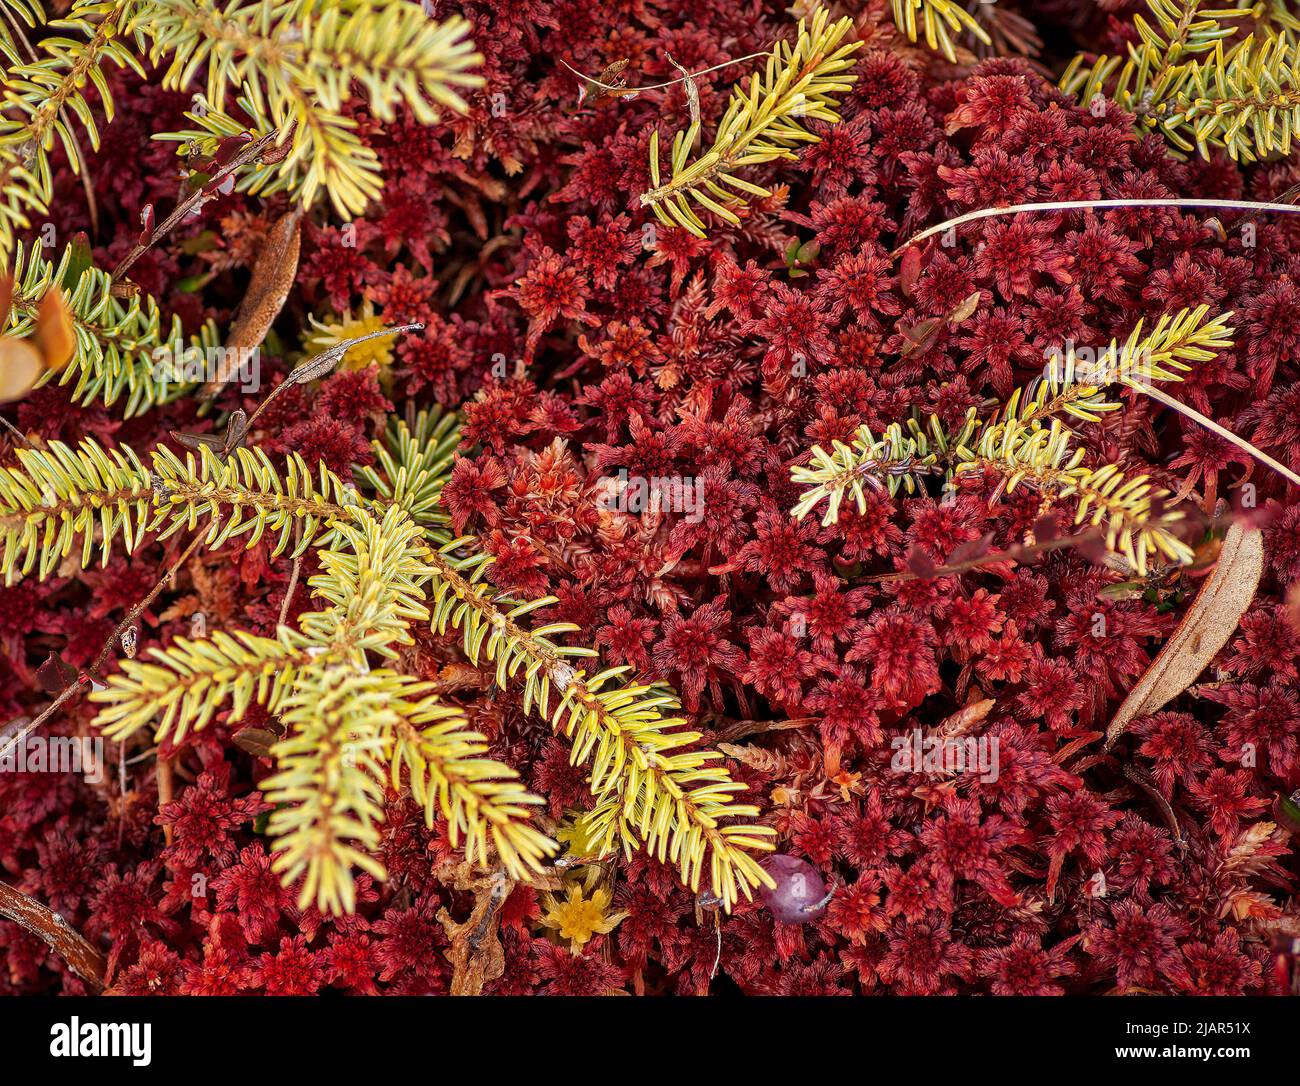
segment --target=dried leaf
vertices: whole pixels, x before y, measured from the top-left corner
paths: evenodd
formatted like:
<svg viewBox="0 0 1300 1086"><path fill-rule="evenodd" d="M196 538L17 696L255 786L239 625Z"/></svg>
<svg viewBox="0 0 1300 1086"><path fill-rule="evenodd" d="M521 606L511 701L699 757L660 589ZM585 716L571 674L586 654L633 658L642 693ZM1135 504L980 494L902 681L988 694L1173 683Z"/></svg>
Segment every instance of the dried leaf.
<svg viewBox="0 0 1300 1086"><path fill-rule="evenodd" d="M240 306L226 344L227 351L213 380L204 387L203 395L210 398L215 395L240 365L240 354L259 347L280 313L296 278L300 253L302 208L296 207L278 219L268 232L253 267L248 289Z"/></svg>
<svg viewBox="0 0 1300 1086"><path fill-rule="evenodd" d="M45 293L39 304L36 326L31 341L39 352L46 369L60 370L71 360L75 352L76 340L72 315L60 288L54 285Z"/></svg>
<svg viewBox="0 0 1300 1086"><path fill-rule="evenodd" d="M453 967L450 995L481 995L484 985L500 977L505 969L504 950L499 937L500 910L516 884L498 872L490 876L470 882L464 887L474 892L474 905L468 920L457 925L445 907L438 910L437 917L450 939L450 948L444 953Z"/></svg>
<svg viewBox="0 0 1300 1086"><path fill-rule="evenodd" d="M40 376L44 368L40 353L29 341L0 336L0 403L18 399L27 394Z"/></svg>
<svg viewBox="0 0 1300 1086"><path fill-rule="evenodd" d="M686 96L690 117L693 124L699 124L701 117L698 90L694 79L689 71L665 51L665 55L670 65L681 73L683 86Z"/></svg>
<svg viewBox="0 0 1300 1086"><path fill-rule="evenodd" d="M200 434L172 430L169 435L182 447L196 451L204 446L218 453L225 451L226 442L224 438L211 434Z"/></svg>
<svg viewBox="0 0 1300 1086"><path fill-rule="evenodd" d="M1263 569L1263 540L1259 529L1235 523L1228 528L1217 563L1176 631L1126 698L1108 727L1106 747L1110 748L1136 717L1156 712L1191 684L1232 635L1254 596Z"/></svg>
<svg viewBox="0 0 1300 1086"><path fill-rule="evenodd" d="M337 343L298 364L285 378L284 385L305 384L324 377L333 371L352 347L375 338L391 336L407 331L424 329L423 323L415 322L378 330Z"/></svg>
<svg viewBox="0 0 1300 1086"><path fill-rule="evenodd" d="M963 735L987 718L995 703L995 699L983 698L975 698L955 713L945 718L938 726L938 733L951 738Z"/></svg>
<svg viewBox="0 0 1300 1086"><path fill-rule="evenodd" d="M251 726L240 729L233 737L234 744L255 757L270 757L272 747L278 742L280 737L270 730Z"/></svg>
<svg viewBox="0 0 1300 1086"><path fill-rule="evenodd" d="M900 289L905 296L911 297L919 280L922 269L922 256L919 249L912 247L904 251L900 264L898 281Z"/></svg>
<svg viewBox="0 0 1300 1086"><path fill-rule="evenodd" d="M51 651L44 662L37 668L37 681L45 693L56 696L78 678L78 671L67 663L56 653Z"/></svg>
<svg viewBox="0 0 1300 1086"><path fill-rule="evenodd" d="M950 324L955 326L960 324L974 314L978 308L981 297L981 291L975 291L950 311L947 318Z"/></svg>
<svg viewBox="0 0 1300 1086"><path fill-rule="evenodd" d="M718 743L718 751L759 772L775 777L783 777L787 771L787 762L779 753L754 746L725 743Z"/></svg>

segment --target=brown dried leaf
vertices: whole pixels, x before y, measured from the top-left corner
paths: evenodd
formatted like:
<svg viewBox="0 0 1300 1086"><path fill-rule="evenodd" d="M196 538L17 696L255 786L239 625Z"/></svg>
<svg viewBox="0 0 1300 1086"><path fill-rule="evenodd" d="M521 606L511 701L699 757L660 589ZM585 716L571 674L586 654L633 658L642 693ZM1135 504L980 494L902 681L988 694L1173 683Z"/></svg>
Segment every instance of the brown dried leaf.
<svg viewBox="0 0 1300 1086"><path fill-rule="evenodd" d="M204 387L203 394L207 397L215 395L239 365L240 351L250 351L260 346L283 307L297 275L300 253L302 208L296 207L280 217L269 230L255 262L247 291L236 315L226 346L228 350L214 379Z"/></svg>
<svg viewBox="0 0 1300 1086"><path fill-rule="evenodd" d="M995 704L995 699L977 697L969 701L965 706L941 721L937 729L938 733L953 738L963 735L986 719Z"/></svg>
<svg viewBox="0 0 1300 1086"><path fill-rule="evenodd" d="M45 294L39 303L36 327L31 339L42 358L45 368L59 371L71 360L75 352L76 340L72 315L60 288L54 285Z"/></svg>
<svg viewBox="0 0 1300 1086"><path fill-rule="evenodd" d="M470 881L461 878L456 881L474 892L474 906L468 919L460 924L455 922L446 908L439 908L437 918L450 938L450 948L444 953L453 967L450 995L481 995L484 985L500 977L505 969L504 951L499 936L500 910L516 884L499 871L490 876Z"/></svg>
<svg viewBox="0 0 1300 1086"><path fill-rule="evenodd" d="M1122 704L1107 729L1106 749L1110 748L1136 717L1156 712L1191 684L1232 635L1254 596L1263 568L1263 543L1261 530L1235 523L1228 528L1216 565L1173 635Z"/></svg>
<svg viewBox="0 0 1300 1086"><path fill-rule="evenodd" d="M78 671L67 663L56 653L51 651L44 662L37 668L37 680L43 691L53 696L60 694L66 687L77 679Z"/></svg>
<svg viewBox="0 0 1300 1086"><path fill-rule="evenodd" d="M0 402L7 402L21 398L29 392L43 371L43 362L39 351L29 341L0 336Z"/></svg>
<svg viewBox="0 0 1300 1086"><path fill-rule="evenodd" d="M778 752L766 750L760 747L727 743L718 743L718 751L760 772L776 777L783 777L788 769L786 761Z"/></svg>
<svg viewBox="0 0 1300 1086"><path fill-rule="evenodd" d="M694 79L689 71L675 60L671 55L665 51L665 55L671 66L681 73L684 90L686 95L689 113L693 124L700 124L700 108L698 90Z"/></svg>
<svg viewBox="0 0 1300 1086"><path fill-rule="evenodd" d="M947 318L950 324L954 326L958 325L974 314L978 308L981 298L981 291L975 291L950 311Z"/></svg>
<svg viewBox="0 0 1300 1086"><path fill-rule="evenodd" d="M267 758L271 757L271 748L278 742L280 737L270 730L253 726L241 728L234 736L233 741L241 749L254 756Z"/></svg>

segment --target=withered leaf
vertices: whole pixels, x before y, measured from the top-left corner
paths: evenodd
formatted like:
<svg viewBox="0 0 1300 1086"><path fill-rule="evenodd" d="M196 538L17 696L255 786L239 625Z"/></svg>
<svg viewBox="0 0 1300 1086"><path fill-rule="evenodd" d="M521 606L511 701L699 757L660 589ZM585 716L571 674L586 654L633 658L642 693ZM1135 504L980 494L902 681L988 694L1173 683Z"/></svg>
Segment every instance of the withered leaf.
<svg viewBox="0 0 1300 1086"><path fill-rule="evenodd" d="M788 768L786 759L777 752L754 746L728 743L719 743L718 748L722 753L737 760L749 767L774 777L784 776Z"/></svg>
<svg viewBox="0 0 1300 1086"><path fill-rule="evenodd" d="M202 389L205 399L214 396L240 365L240 354L259 347L280 313L296 278L300 256L302 208L295 207L278 219L268 232L253 267L248 289L239 307L226 345L227 351L213 379Z"/></svg>
<svg viewBox="0 0 1300 1086"><path fill-rule="evenodd" d="M73 319L62 291L58 286L53 286L45 293L39 304L36 327L32 337L33 343L41 355L45 368L59 371L71 360L75 352L76 340Z"/></svg>
<svg viewBox="0 0 1300 1086"><path fill-rule="evenodd" d="M700 108L698 90L694 79L690 72L665 51L665 55L670 65L681 73L682 80L692 124L700 124Z"/></svg>
<svg viewBox="0 0 1300 1086"><path fill-rule="evenodd" d="M937 567L931 558L920 548L913 546L908 551L905 557L905 563L907 567L917 578L925 580L933 578L937 571Z"/></svg>
<svg viewBox="0 0 1300 1086"><path fill-rule="evenodd" d="M6 402L21 398L32 388L44 369L40 352L30 341L0 336L0 402Z"/></svg>
<svg viewBox="0 0 1300 1086"><path fill-rule="evenodd" d="M37 669L37 680L43 691L51 695L57 695L78 678L78 671L67 663L55 652L50 652L46 659Z"/></svg>
<svg viewBox="0 0 1300 1086"><path fill-rule="evenodd" d="M903 253L900 265L898 279L900 289L905 296L911 297L919 280L922 268L922 255L919 249L915 247L910 247Z"/></svg>
<svg viewBox="0 0 1300 1086"><path fill-rule="evenodd" d="M948 315L948 322L954 326L961 323L973 315L978 308L981 297L981 291L975 291L950 311Z"/></svg>
<svg viewBox="0 0 1300 1086"><path fill-rule="evenodd" d="M352 347L369 340L381 337L394 336L405 331L422 330L424 326L420 321L382 329L336 343L325 350L299 363L285 378L284 385L305 384L324 377L333 371Z"/></svg>
<svg viewBox="0 0 1300 1086"><path fill-rule="evenodd" d="M1216 564L1176 631L1123 702L1107 729L1106 748L1110 748L1136 717L1156 712L1191 684L1232 635L1253 598L1263 570L1263 538L1259 528L1233 523L1228 529Z"/></svg>
<svg viewBox="0 0 1300 1086"><path fill-rule="evenodd" d="M246 752L257 757L270 757L272 748L279 738L275 733L267 729L250 726L241 729L234 735L233 740L236 745Z"/></svg>
<svg viewBox="0 0 1300 1086"><path fill-rule="evenodd" d="M169 432L175 441L183 447L196 451L202 447L206 447L216 452L221 452L225 450L226 442L224 438L213 434L200 434L173 430Z"/></svg>
<svg viewBox="0 0 1300 1086"><path fill-rule="evenodd" d="M465 887L474 893L474 904L469 918L463 923L456 923L446 908L439 908L437 918L451 940L445 955L454 968L449 993L453 995L481 995L484 985L502 976L505 968L504 950L499 936L500 910L516 884L498 872L490 876L474 880Z"/></svg>
<svg viewBox="0 0 1300 1086"><path fill-rule="evenodd" d="M938 726L939 733L951 737L960 736L986 719L995 704L995 700L988 698L974 698L958 711L943 719Z"/></svg>

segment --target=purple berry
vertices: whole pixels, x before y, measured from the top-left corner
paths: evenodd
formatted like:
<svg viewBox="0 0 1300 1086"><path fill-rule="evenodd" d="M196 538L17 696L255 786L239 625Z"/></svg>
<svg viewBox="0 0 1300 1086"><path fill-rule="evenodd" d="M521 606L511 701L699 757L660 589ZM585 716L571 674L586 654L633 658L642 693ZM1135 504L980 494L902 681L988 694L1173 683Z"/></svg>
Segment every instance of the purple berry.
<svg viewBox="0 0 1300 1086"><path fill-rule="evenodd" d="M783 923L798 924L817 919L824 913L831 896L819 872L808 861L784 854L773 854L763 861L762 866L777 884L773 888L759 887L760 897L776 919Z"/></svg>

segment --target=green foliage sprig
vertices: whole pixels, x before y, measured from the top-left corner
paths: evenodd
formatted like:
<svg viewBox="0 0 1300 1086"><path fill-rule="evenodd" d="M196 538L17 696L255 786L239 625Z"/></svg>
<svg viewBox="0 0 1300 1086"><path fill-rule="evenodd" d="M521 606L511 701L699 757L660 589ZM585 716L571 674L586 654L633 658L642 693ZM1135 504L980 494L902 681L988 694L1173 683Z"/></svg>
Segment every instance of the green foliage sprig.
<svg viewBox="0 0 1300 1086"><path fill-rule="evenodd" d="M1289 154L1292 135L1300 124L1300 45L1295 38L1297 19L1276 4L1268 13L1245 7L1211 9L1201 0L1148 0L1152 22L1139 15L1133 20L1141 41L1129 45L1128 57L1103 56L1090 63L1077 56L1062 75L1061 88L1094 108L1107 97L1134 115L1139 131L1159 130L1181 152L1195 151L1208 158L1211 147L1223 147L1232 158L1251 162L1275 153ZM1245 20L1261 14L1271 16L1258 25L1258 32L1228 45Z"/></svg>
<svg viewBox="0 0 1300 1086"><path fill-rule="evenodd" d="M424 125L438 120L439 106L460 113L469 108L455 89L482 86L482 78L469 71L483 61L467 37L469 25L460 15L436 23L412 0L375 0L371 2L279 3L239 0L219 7L205 0L145 0L130 26L151 38L150 59L170 60L162 84L184 90L200 79L205 89L190 117L199 127L158 138L183 140L210 155L227 135L250 130L255 137L275 131L278 145L289 145L282 161L242 178L240 187L254 192L288 191L308 205L323 191L341 216L359 215L382 188L377 156L356 137L356 123L342 110L354 83L362 89L368 108L379 120L391 120L399 101ZM239 120L224 111L232 94L247 119Z"/></svg>
<svg viewBox="0 0 1300 1086"><path fill-rule="evenodd" d="M986 45L991 44L989 35L971 13L953 0L892 0L892 13L895 24L911 42L916 42L920 32L929 48L941 50L950 62L956 63L954 35L967 30Z"/></svg>
<svg viewBox="0 0 1300 1086"><path fill-rule="evenodd" d="M101 66L108 61L144 74L142 65L123 35L134 1L75 0L67 18L50 22L49 29L67 32L45 36L36 46L40 56L21 64L12 45L2 50L11 64L3 74L3 101L0 105L0 254L7 254L13 246L15 231L31 226L31 215L48 214L52 182L49 154L57 141L66 148L72 169L80 170L81 157L72 118L77 119L92 148L99 147L99 133L92 108L84 95L87 84L96 88L107 121L113 118L113 101ZM24 21L26 4L10 5Z"/></svg>
<svg viewBox="0 0 1300 1086"><path fill-rule="evenodd" d="M1073 347L1052 357L1043 376L1013 393L1007 404L983 420L973 408L959 428L948 432L937 417L892 424L879 440L864 426L851 446L835 441L830 453L815 445L809 463L792 467L792 479L808 488L791 511L799 520L826 502L823 525L836 523L847 498L864 514L867 490L916 493L929 475L944 475L951 486L960 477L993 470L1000 478L991 500L1024 485L1041 492L1047 504L1074 498L1075 524L1104 525L1106 545L1143 575L1152 556L1184 564L1193 554L1171 531L1183 514L1163 505L1170 493L1153 485L1146 475L1126 476L1116 464L1085 466L1086 451L1072 443L1073 434L1059 416L1091 424L1122 406L1107 397L1105 388L1116 383L1136 388L1152 380L1175 381L1231 343L1230 312L1208 320L1208 305L1160 317L1148 330L1140 320L1122 344L1116 339L1094 359L1081 364Z"/></svg>
<svg viewBox="0 0 1300 1086"><path fill-rule="evenodd" d="M353 906L355 869L383 874L375 857L384 786L407 786L431 819L440 811L473 860L492 852L514 878L536 872L556 846L527 820L536 803L509 768L482 757L485 742L423 685L389 667L371 668L372 657L397 665L418 621L441 633L457 631L469 660L489 663L502 690L521 683L525 711L535 712L572 743L574 763L588 766L596 804L582 836L598 850L644 848L677 865L688 886L706 882L727 908L769 880L751 853L772 848L773 829L753 822L758 809L735 800L744 787L731 779L715 752L693 749L700 734L684 729L676 694L663 684L640 682L626 668L584 669L595 651L560 640L578 629L568 622L526 626L526 617L556 600L514 601L485 581L491 563L467 538L452 538L439 502L459 437L454 418L424 412L413 423L395 422L353 490L322 466L315 474L296 456L278 473L260 450L236 449L225 460L206 447L183 458L159 448L146 459L127 449L105 450L93 441L17 451L18 465L0 470L0 561L7 578L50 575L63 561L105 561L115 544L134 551L148 534L201 530L209 547L274 533L273 554L300 554L315 547L322 570L308 582L324 606L269 636L223 632L150 650L147 659L128 659L93 698L103 706L96 722L115 740L152 725L156 739L178 741L228 707L235 722L255 703L281 715L290 733L271 749L278 768L266 791L277 807L269 826L277 847L276 868L287 882L303 880L302 900L334 912Z"/></svg>
<svg viewBox="0 0 1300 1086"><path fill-rule="evenodd" d="M735 175L738 169L779 159L795 159L794 148L819 139L802 124L806 117L836 124L840 118L834 109L838 96L850 90L857 77L842 74L853 65L851 57L861 42L840 44L854 24L847 16L831 24L826 10L819 7L808 24L801 18L793 45L783 41L775 43L761 74L752 74L747 91L743 79L734 88L710 149L695 159L689 159L702 128L698 119L674 136L668 181L662 181L658 129L651 132L649 156L652 189L640 195L641 206L648 206L663 224L681 227L698 236L705 237L705 225L692 206L692 202L735 226L741 221L732 208L746 204L745 195L764 197L772 195L767 189Z"/></svg>
<svg viewBox="0 0 1300 1086"><path fill-rule="evenodd" d="M220 6L210 0L75 0L67 18L48 23L52 32L39 40L34 58L22 63L11 26L1 21L0 54L7 60L0 111L0 255L12 250L16 232L29 228L35 216L47 214L52 193L49 154L57 141L64 145L75 171L82 160L73 119L94 149L99 146L99 127L85 91L94 86L106 121L113 120L113 102L103 68L107 61L144 74L143 59L166 65L161 83L171 89L195 89L194 130L157 136L185 141L184 151L214 156L223 140L238 133L275 134L280 154L237 179L243 188L261 192L288 190L305 204L324 192L341 215L358 216L381 189L377 155L362 143L343 107L357 85L373 115L389 120L400 101L423 123L433 123L440 107L462 113L468 108L456 90L483 84L470 70L482 61L467 38L469 24L458 15L437 24L413 0L235 0ZM41 11L28 0L7 0L5 11L30 26L40 22ZM245 116L240 120L224 112L230 97L237 97Z"/></svg>
<svg viewBox="0 0 1300 1086"><path fill-rule="evenodd" d="M36 0L0 0L0 58L8 65L20 65L26 50L22 26L33 29L44 24L46 16L42 5Z"/></svg>
<svg viewBox="0 0 1300 1086"><path fill-rule="evenodd" d="M57 262L47 259L39 246L26 247L19 242L11 270L15 284L10 310L0 328L7 335L23 337L34 327L39 301L53 284L63 288L71 312L76 339L75 355L62 371L43 376L42 384L56 378L60 384L73 384L72 397L86 404L98 399L110 406L125 397L124 414L130 418L186 392L193 384L184 380L181 362L189 351L205 356L217 347L219 333L211 320L204 323L197 335L187 337L177 316L166 322L155 300L142 292L126 299L114 295L111 275L86 263L74 246L66 246Z"/></svg>

